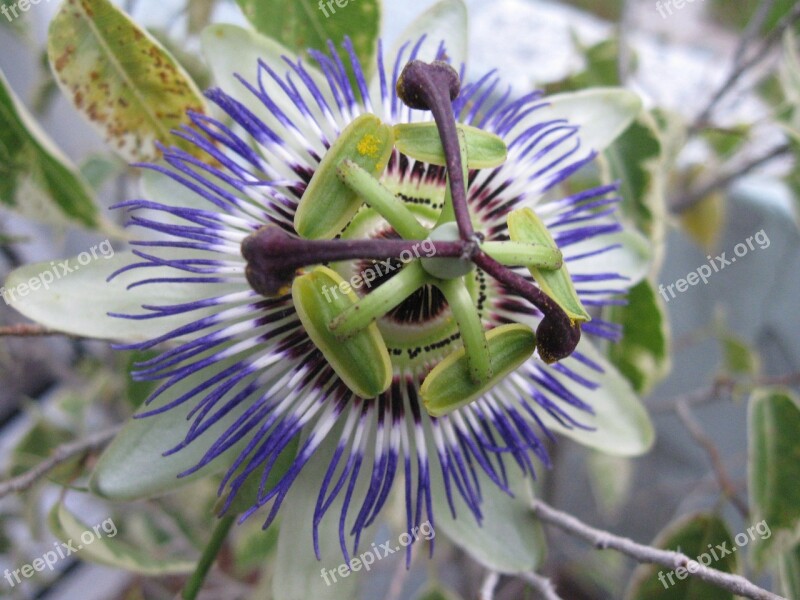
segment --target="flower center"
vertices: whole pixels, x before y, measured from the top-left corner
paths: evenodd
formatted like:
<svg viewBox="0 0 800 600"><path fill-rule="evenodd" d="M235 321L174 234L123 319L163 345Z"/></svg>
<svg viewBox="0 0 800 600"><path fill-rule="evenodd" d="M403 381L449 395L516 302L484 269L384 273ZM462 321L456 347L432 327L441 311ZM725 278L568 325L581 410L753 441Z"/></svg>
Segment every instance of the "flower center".
<svg viewBox="0 0 800 600"><path fill-rule="evenodd" d="M352 389L362 395L391 382L390 348L393 355L427 341L425 348L444 347L460 337L461 346L430 372L422 389L426 406L440 414L455 407L424 396L426 390L440 390L443 381L462 381L467 397L481 393L537 348L541 358L550 363L570 355L580 339L580 323L587 319L554 241L533 211L509 215L510 242L487 242L474 230L467 203L468 168L501 165L507 155L504 143L494 135L457 125L452 107L461 85L457 74L447 63L408 62L397 84L398 95L409 107L431 111L435 122L388 126L372 115L362 115L351 123L326 153L303 194L294 219L299 238L271 225L249 236L242 244L248 280L255 291L268 296L286 293L290 287L301 321L312 339ZM445 166L446 183L440 209L420 219L403 198L382 184L381 177L389 161L401 161L407 156L426 164ZM485 273L533 303L544 315L535 335L522 325L486 333L475 291ZM359 354L377 353L374 370L369 360L353 369L345 363ZM507 266L527 266L540 287L514 271ZM373 369L366 385L360 385L358 368ZM325 264L334 268L299 274L302 268ZM432 184L432 190L441 193L440 179ZM335 306L320 305L322 296ZM375 231L375 220L385 225ZM386 370L379 377L375 369Z"/></svg>

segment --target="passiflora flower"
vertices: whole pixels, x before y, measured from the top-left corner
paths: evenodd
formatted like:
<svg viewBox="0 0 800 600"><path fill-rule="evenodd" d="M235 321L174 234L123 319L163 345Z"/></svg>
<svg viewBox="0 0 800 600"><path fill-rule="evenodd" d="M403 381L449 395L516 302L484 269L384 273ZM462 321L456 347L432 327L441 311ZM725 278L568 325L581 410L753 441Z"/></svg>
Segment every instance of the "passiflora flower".
<svg viewBox="0 0 800 600"><path fill-rule="evenodd" d="M381 515L393 491L403 496L406 527L467 520L479 525L495 507L484 499L497 491L509 494L522 476L535 476L535 463L550 464L543 440L558 431L591 445L594 434L606 441L619 434L618 454L641 453L649 442L629 442L622 432L643 413L628 385L590 342L617 340L621 327L602 319L602 308L624 302L626 290L645 274L640 261L631 259L635 236L625 232L616 215L619 198L616 184L560 195L561 184L594 159L599 137L583 135L606 123L608 94L551 101L536 92L513 98L493 73L462 85L463 65L449 64L443 43L428 62L419 59L431 43L422 36L386 61L380 46L371 85L348 40L343 43L351 58L346 66L336 52L311 52L314 66L287 56L281 61L259 61L256 79L239 78L247 94L214 88L206 93L224 117L191 114L192 126L175 133L205 153L204 160L177 148L163 148L163 162L144 166L168 184L170 193L122 202L140 239L132 243L135 258L109 277L114 294L133 294L139 310L115 310L113 301L104 305L126 333L103 332L108 337L140 337L122 348L161 352L137 365L134 378L160 382L136 422L157 422L177 413L161 436L179 441L157 449L165 461L193 457L178 475L185 478L220 466L226 469L220 488L223 511L244 505L242 520L264 507L264 527L272 523L297 488L317 499L308 515L316 551L321 527L336 528L343 556L356 552L363 532ZM108 496L131 496L118 488L103 457L93 487ZM635 107L626 98L605 135L604 146L634 117ZM144 442L128 437L123 453Z"/></svg>

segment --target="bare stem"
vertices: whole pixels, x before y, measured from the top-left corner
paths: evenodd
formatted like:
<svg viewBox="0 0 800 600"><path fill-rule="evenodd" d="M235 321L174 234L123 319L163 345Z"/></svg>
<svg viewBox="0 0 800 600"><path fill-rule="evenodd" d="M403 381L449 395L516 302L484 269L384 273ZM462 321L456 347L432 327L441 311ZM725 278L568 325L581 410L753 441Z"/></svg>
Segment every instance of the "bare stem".
<svg viewBox="0 0 800 600"><path fill-rule="evenodd" d="M772 31L766 36L761 45L749 59L743 61L743 56L739 56L729 75L711 98L707 105L700 113L696 119L694 129L698 129L706 123L719 102L723 98L731 91L745 73L761 62L781 39L785 31L800 19L800 4L795 4L792 10L782 18Z"/></svg>
<svg viewBox="0 0 800 600"><path fill-rule="evenodd" d="M688 570L689 563L693 565L691 575L720 588L752 600L787 600L782 597L760 587L740 576L722 572L712 568L699 565L699 569L693 566L697 563L681 552L657 549L588 525L569 514L558 510L537 499L532 506L533 513L543 521L591 544L598 549L613 549L642 563L661 565L670 569L684 568Z"/></svg>
<svg viewBox="0 0 800 600"><path fill-rule="evenodd" d="M87 438L61 445L54 450L51 456L32 469L16 477L0 483L0 499L12 493L17 493L27 490L56 467L78 455L94 451L102 447L117 434L122 426L115 426L89 436Z"/></svg>
<svg viewBox="0 0 800 600"><path fill-rule="evenodd" d="M480 594L479 596L480 600L494 600L495 591L500 579L500 574L494 571L489 571L486 576L481 586Z"/></svg>
<svg viewBox="0 0 800 600"><path fill-rule="evenodd" d="M541 600L563 600L556 592L551 581L547 578L535 573L524 573L519 576L530 585L538 594Z"/></svg>
<svg viewBox="0 0 800 600"><path fill-rule="evenodd" d="M785 155L791 152L791 147L788 143L777 147L730 173L725 174L703 186L672 202L670 207L673 213L680 213L685 211L692 207L701 201L714 191L725 188L733 182L748 174L757 168L777 158Z"/></svg>
<svg viewBox="0 0 800 600"><path fill-rule="evenodd" d="M680 400L676 406L676 411L680 419L690 434L700 447L705 451L709 458L718 483L722 491L731 502L744 519L748 518L749 510L746 503L738 496L736 488L728 473L718 449L713 441L706 433L701 425L693 415L689 403L685 400Z"/></svg>
<svg viewBox="0 0 800 600"><path fill-rule="evenodd" d="M74 336L63 332L47 328L43 326L34 324L19 324L15 325L5 326L0 327L0 337L33 337L56 336L61 336L78 338L78 336Z"/></svg>

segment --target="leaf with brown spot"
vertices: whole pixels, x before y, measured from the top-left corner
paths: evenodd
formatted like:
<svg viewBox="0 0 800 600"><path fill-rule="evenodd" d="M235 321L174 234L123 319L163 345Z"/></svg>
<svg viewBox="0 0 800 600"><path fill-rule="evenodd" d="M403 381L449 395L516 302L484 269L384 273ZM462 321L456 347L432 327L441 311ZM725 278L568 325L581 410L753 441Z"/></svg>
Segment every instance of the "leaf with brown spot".
<svg viewBox="0 0 800 600"><path fill-rule="evenodd" d="M156 142L179 146L194 154L201 154L197 148L170 134L171 130L190 123L185 111L209 112L199 89L181 66L158 41L142 30L123 12L106 0L66 0L51 23L48 38L48 56L57 80L68 99L105 137L110 146L126 161L152 160L158 156Z"/></svg>

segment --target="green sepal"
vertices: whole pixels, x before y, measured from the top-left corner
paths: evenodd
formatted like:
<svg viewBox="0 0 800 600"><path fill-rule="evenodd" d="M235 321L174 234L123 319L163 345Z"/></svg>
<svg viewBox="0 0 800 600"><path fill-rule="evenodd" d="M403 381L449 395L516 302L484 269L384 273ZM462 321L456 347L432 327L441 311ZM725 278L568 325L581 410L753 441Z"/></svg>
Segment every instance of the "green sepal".
<svg viewBox="0 0 800 600"><path fill-rule="evenodd" d="M423 122L419 123L406 123L394 125L395 144L398 150L406 155L421 161L440 166L446 166L446 160L439 132L434 122ZM499 136L469 125L457 124L457 129L463 132L466 143L466 152L468 156L467 168L474 169L497 167L504 163L507 157L507 148L505 142Z"/></svg>
<svg viewBox="0 0 800 600"><path fill-rule="evenodd" d="M337 339L327 326L329 322L357 301L358 297L350 289L346 294L340 286L344 281L336 272L326 267L318 267L311 272L295 278L292 287L293 302L303 326L311 339L349 389L362 398L374 398L386 390L392 382L392 369L388 351L376 324L371 324L345 341ZM331 292L338 287L336 293Z"/></svg>
<svg viewBox="0 0 800 600"><path fill-rule="evenodd" d="M550 270L535 268L528 269L543 292L556 301L572 321L580 323L592 320L590 316L582 304L576 292L565 263L558 270ZM558 247L546 227L533 210L529 208L523 208L512 211L509 215L507 222L510 237L512 241L540 244L554 248Z"/></svg>
<svg viewBox="0 0 800 600"><path fill-rule="evenodd" d="M341 232L361 206L362 201L358 194L340 180L337 170L342 161L349 159L377 178L385 169L393 148L394 138L392 127L381 122L379 118L371 114L364 114L355 119L343 132L322 158L301 199L294 217L294 226L299 235L307 239L330 239Z"/></svg>
<svg viewBox="0 0 800 600"><path fill-rule="evenodd" d="M531 357L536 347L536 336L532 329L522 324L508 324L499 326L487 332L486 337L488 344L493 375L483 383L475 383L471 377L465 350L461 348L453 352L437 365L426 377L421 387L421 394L426 410L431 416L439 417L468 404L479 397Z"/></svg>

